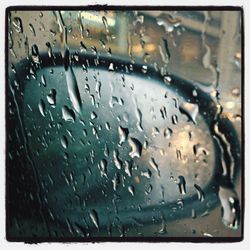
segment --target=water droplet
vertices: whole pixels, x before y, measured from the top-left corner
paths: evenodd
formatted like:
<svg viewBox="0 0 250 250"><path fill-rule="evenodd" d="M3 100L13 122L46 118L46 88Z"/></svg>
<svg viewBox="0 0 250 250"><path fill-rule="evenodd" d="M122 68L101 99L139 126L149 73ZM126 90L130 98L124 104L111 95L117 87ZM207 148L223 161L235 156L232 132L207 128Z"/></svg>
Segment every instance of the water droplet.
<svg viewBox="0 0 250 250"><path fill-rule="evenodd" d="M147 150L148 148L149 143L148 142L146 139L143 144L143 148Z"/></svg>
<svg viewBox="0 0 250 250"><path fill-rule="evenodd" d="M142 113L140 109L138 108L136 108L135 113L137 120L136 125L138 129L138 130L142 132L143 131L142 122Z"/></svg>
<svg viewBox="0 0 250 250"><path fill-rule="evenodd" d="M47 49L48 51L47 50L49 58L52 58L52 54L53 56L52 51L52 47L50 43L51 42L46 42Z"/></svg>
<svg viewBox="0 0 250 250"><path fill-rule="evenodd" d="M158 135L159 135L160 132L158 128L157 127L153 127L152 130L152 136L155 137Z"/></svg>
<svg viewBox="0 0 250 250"><path fill-rule="evenodd" d="M168 64L170 59L170 53L167 40L164 38L162 38L159 46L159 50L162 60L165 64ZM166 78L165 80L165 76L164 79L165 81L166 79L169 84L171 82Z"/></svg>
<svg viewBox="0 0 250 250"><path fill-rule="evenodd" d="M124 101L120 98L115 97L117 96L112 96L109 102L109 105L112 109L116 104L117 106L117 104L122 106L124 103Z"/></svg>
<svg viewBox="0 0 250 250"><path fill-rule="evenodd" d="M147 184L145 187L145 194L148 195L150 194L153 188L151 184Z"/></svg>
<svg viewBox="0 0 250 250"><path fill-rule="evenodd" d="M238 97L240 94L240 89L238 87L234 87L236 88L233 88L231 92L234 97Z"/></svg>
<svg viewBox="0 0 250 250"><path fill-rule="evenodd" d="M91 119L93 120L97 118L97 114L94 112L92 112L91 115Z"/></svg>
<svg viewBox="0 0 250 250"><path fill-rule="evenodd" d="M112 63L110 63L108 70L110 71L114 71L114 64Z"/></svg>
<svg viewBox="0 0 250 250"><path fill-rule="evenodd" d="M203 202L205 198L205 195L202 189L199 185L195 184L194 185L194 186L196 189L199 201Z"/></svg>
<svg viewBox="0 0 250 250"><path fill-rule="evenodd" d="M90 217L93 223L98 230L99 230L99 220L98 215L96 211L97 210L92 209L89 214Z"/></svg>
<svg viewBox="0 0 250 250"><path fill-rule="evenodd" d="M69 96L73 107L76 112L80 113L81 107L81 100L79 91L76 78L70 63L70 57L69 50L65 50L64 60L64 64L66 79Z"/></svg>
<svg viewBox="0 0 250 250"><path fill-rule="evenodd" d="M41 11L39 14L40 19L41 18L43 17L43 13Z"/></svg>
<svg viewBox="0 0 250 250"><path fill-rule="evenodd" d="M169 85L171 83L172 79L170 76L166 75L164 77L164 82ZM166 92L164 96L164 98L167 98L168 96L168 92Z"/></svg>
<svg viewBox="0 0 250 250"><path fill-rule="evenodd" d="M102 18L102 20L104 25L107 33L109 33L108 24L107 19L104 15Z"/></svg>
<svg viewBox="0 0 250 250"><path fill-rule="evenodd" d="M49 104L53 107L57 106L56 105L56 90L55 89L51 89L49 94L47 96L47 100Z"/></svg>
<svg viewBox="0 0 250 250"><path fill-rule="evenodd" d="M114 150L113 153L113 159L115 166L119 169L121 169L122 165L122 162L119 158L119 154L117 150Z"/></svg>
<svg viewBox="0 0 250 250"><path fill-rule="evenodd" d="M161 115L163 119L167 119L167 115L166 108L164 105L163 108L162 106L160 110L161 114Z"/></svg>
<svg viewBox="0 0 250 250"><path fill-rule="evenodd" d="M152 173L149 169L147 171L143 171L141 172L141 176L143 176L149 179L150 177L151 179Z"/></svg>
<svg viewBox="0 0 250 250"><path fill-rule="evenodd" d="M63 158L64 156L64 159L68 161L69 157L69 156L65 151Z"/></svg>
<svg viewBox="0 0 250 250"><path fill-rule="evenodd" d="M113 179L112 178L113 187L114 191L116 191L118 186L120 182L120 177L119 173L115 173L115 175Z"/></svg>
<svg viewBox="0 0 250 250"><path fill-rule="evenodd" d="M205 232L202 234L207 237L213 237L213 235L209 233Z"/></svg>
<svg viewBox="0 0 250 250"><path fill-rule="evenodd" d="M168 128L164 128L163 131L163 135L166 139L170 139L173 133L172 129Z"/></svg>
<svg viewBox="0 0 250 250"><path fill-rule="evenodd" d="M104 150L104 154L107 158L109 155L109 149L106 143L105 142Z"/></svg>
<svg viewBox="0 0 250 250"><path fill-rule="evenodd" d="M127 161L125 159L125 172L130 178L132 175L132 164L131 164Z"/></svg>
<svg viewBox="0 0 250 250"><path fill-rule="evenodd" d="M205 46L206 51L202 59L203 67L207 69L211 66L211 49L206 43Z"/></svg>
<svg viewBox="0 0 250 250"><path fill-rule="evenodd" d="M133 185L129 185L131 186L128 186L128 190L133 197L135 194L135 189Z"/></svg>
<svg viewBox="0 0 250 250"><path fill-rule="evenodd" d="M188 116L188 118L192 120L195 125L196 123L196 118L199 112L199 108L197 104L196 104L185 102L186 103L182 103L179 108L181 113L183 113Z"/></svg>
<svg viewBox="0 0 250 250"><path fill-rule="evenodd" d="M111 128L109 122L106 122L105 125L106 129L109 131Z"/></svg>
<svg viewBox="0 0 250 250"><path fill-rule="evenodd" d="M129 119L129 114L126 112L124 112L122 116L124 121L128 123Z"/></svg>
<svg viewBox="0 0 250 250"><path fill-rule="evenodd" d="M83 129L83 136L86 137L87 137L87 130L85 129Z"/></svg>
<svg viewBox="0 0 250 250"><path fill-rule="evenodd" d="M82 52L86 52L87 50L87 48L83 42L81 40L80 45L80 51Z"/></svg>
<svg viewBox="0 0 250 250"><path fill-rule="evenodd" d="M192 94L194 97L198 96L198 94L195 88L192 92Z"/></svg>
<svg viewBox="0 0 250 250"><path fill-rule="evenodd" d="M182 155L181 150L176 149L176 154L177 160L182 160Z"/></svg>
<svg viewBox="0 0 250 250"><path fill-rule="evenodd" d="M176 18L169 14L164 14L166 13L162 14L156 19L157 23L159 26L163 26L166 32L169 33L173 32L174 29L178 27L181 23L181 20L178 18Z"/></svg>
<svg viewBox="0 0 250 250"><path fill-rule="evenodd" d="M202 146L202 145L198 143L199 144L195 144L193 147L193 151L196 157L198 157L200 155L208 155L209 153L206 148Z"/></svg>
<svg viewBox="0 0 250 250"><path fill-rule="evenodd" d="M37 77L36 73L33 68L34 67L30 67L30 72L29 70L30 75L33 79L37 79Z"/></svg>
<svg viewBox="0 0 250 250"><path fill-rule="evenodd" d="M206 51L202 59L202 62L203 66L205 69L209 69L211 71L213 78L214 79L212 83L215 84L218 80L218 74L216 69L211 62L212 62L212 55L211 48L206 44L205 39L204 33L202 34L203 46L205 47Z"/></svg>
<svg viewBox="0 0 250 250"><path fill-rule="evenodd" d="M16 73L16 69L14 65L14 64L9 65L11 66L11 68L12 72L16 74L17 72Z"/></svg>
<svg viewBox="0 0 250 250"><path fill-rule="evenodd" d="M148 69L146 65L143 65L142 67L142 71L145 75L147 73L147 69Z"/></svg>
<svg viewBox="0 0 250 250"><path fill-rule="evenodd" d="M105 176L107 179L107 160L103 159L102 159L100 163L100 166L101 176Z"/></svg>
<svg viewBox="0 0 250 250"><path fill-rule="evenodd" d="M99 137L96 127L93 127L92 129L92 133L95 137L96 135L97 140L99 140Z"/></svg>
<svg viewBox="0 0 250 250"><path fill-rule="evenodd" d="M107 53L110 57L112 55L112 51L110 47L109 46Z"/></svg>
<svg viewBox="0 0 250 250"><path fill-rule="evenodd" d="M130 138L129 137L128 142L131 148L131 152L128 154L133 158L137 157L139 158L141 157L142 149L142 145L139 140L138 140L134 138Z"/></svg>
<svg viewBox="0 0 250 250"><path fill-rule="evenodd" d="M177 115L172 115L172 123L175 125L177 125L178 121L178 119Z"/></svg>
<svg viewBox="0 0 250 250"><path fill-rule="evenodd" d="M74 111L66 106L63 106L62 109L62 118L66 121L76 122L75 121L75 115Z"/></svg>
<svg viewBox="0 0 250 250"><path fill-rule="evenodd" d="M160 177L160 171L158 165L153 157L151 157L149 161L150 166L156 171L159 177Z"/></svg>
<svg viewBox="0 0 250 250"><path fill-rule="evenodd" d="M14 28L15 26L15 30L19 33L23 33L23 28L22 21L20 17L14 17L13 19L13 23L12 21Z"/></svg>
<svg viewBox="0 0 250 250"><path fill-rule="evenodd" d="M232 229L237 229L239 228L240 218L240 206L238 198L236 193L233 189L220 186L219 189L219 198L221 203L222 209L222 220L225 226L226 226Z"/></svg>
<svg viewBox="0 0 250 250"><path fill-rule="evenodd" d="M61 139L61 144L63 147L63 148L67 149L68 147L68 141L66 136L63 136Z"/></svg>
<svg viewBox="0 0 250 250"><path fill-rule="evenodd" d="M77 223L75 223L72 225L75 232L76 232L77 236L84 237L88 237L88 233L85 233L85 231L83 227Z"/></svg>
<svg viewBox="0 0 250 250"><path fill-rule="evenodd" d="M182 199L177 199L177 205L181 208L185 207L184 206L184 200Z"/></svg>
<svg viewBox="0 0 250 250"><path fill-rule="evenodd" d="M174 102L175 108L179 109L179 99L175 97L173 98L172 98Z"/></svg>
<svg viewBox="0 0 250 250"><path fill-rule="evenodd" d="M46 80L44 75L41 75L41 82L44 87L46 87L47 83L46 85Z"/></svg>
<svg viewBox="0 0 250 250"><path fill-rule="evenodd" d="M98 52L96 47L95 46L91 46L91 50L95 56L96 54L97 56L97 52ZM95 64L98 65L98 61L95 60Z"/></svg>
<svg viewBox="0 0 250 250"><path fill-rule="evenodd" d="M45 118L45 104L43 100L41 99L38 105L39 110L43 117L44 116Z"/></svg>
<svg viewBox="0 0 250 250"><path fill-rule="evenodd" d="M99 80L96 84L95 90L97 94L99 99L101 98L101 83Z"/></svg>
<svg viewBox="0 0 250 250"><path fill-rule="evenodd" d="M120 126L118 128L119 144L121 145L126 141L129 133L129 130L126 128L124 128Z"/></svg>
<svg viewBox="0 0 250 250"><path fill-rule="evenodd" d="M101 47L102 45L102 49L103 47L105 50L106 46L105 42L101 39L99 40Z"/></svg>
<svg viewBox="0 0 250 250"><path fill-rule="evenodd" d="M51 29L49 30L51 35L54 36L56 36L56 31Z"/></svg>
<svg viewBox="0 0 250 250"><path fill-rule="evenodd" d="M184 177L183 176L179 176L178 178L179 180L178 185L180 194L185 195L186 193L186 182Z"/></svg>
<svg viewBox="0 0 250 250"><path fill-rule="evenodd" d="M197 217L196 212L196 211L193 207L192 209L192 215L191 215L193 220L194 219Z"/></svg>
<svg viewBox="0 0 250 250"><path fill-rule="evenodd" d="M162 221L160 231L159 229L158 233L164 235L162 234L167 234L166 223L164 218L162 218Z"/></svg>
<svg viewBox="0 0 250 250"><path fill-rule="evenodd" d="M32 52L32 59L34 62L35 63L40 64L41 61L38 47L35 43L34 46L33 44L31 48Z"/></svg>
<svg viewBox="0 0 250 250"><path fill-rule="evenodd" d="M33 25L31 24L29 24L29 28L33 35L36 36L36 33Z"/></svg>
<svg viewBox="0 0 250 250"><path fill-rule="evenodd" d="M144 23L144 16L142 15L138 15L138 12L136 11L134 11L135 21L134 19L133 24L135 27L137 23L142 24Z"/></svg>

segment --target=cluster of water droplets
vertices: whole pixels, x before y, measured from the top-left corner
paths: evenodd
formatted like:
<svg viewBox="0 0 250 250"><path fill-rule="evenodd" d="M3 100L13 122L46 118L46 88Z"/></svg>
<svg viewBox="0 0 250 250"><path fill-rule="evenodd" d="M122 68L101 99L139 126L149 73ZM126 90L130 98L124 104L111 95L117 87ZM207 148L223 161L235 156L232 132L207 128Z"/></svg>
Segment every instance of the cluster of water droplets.
<svg viewBox="0 0 250 250"><path fill-rule="evenodd" d="M28 103L24 109L26 113L22 119L16 99L19 82L10 83L10 90L17 113L28 161L32 166L38 187L38 197L45 200L41 203L40 209L45 222L47 214L52 221L62 217L71 235L89 236L88 231L93 231L94 227L99 233L105 226L111 236L111 228L117 228L121 236L126 234L125 225L127 219L138 227L143 227L143 222L136 217L137 213L143 214L144 208L148 206L153 211L158 207L166 205L169 215L160 214L160 219L150 214L144 221L161 224L157 234L162 235L167 234L167 220L173 220L178 212L185 210L189 197L194 197L197 206L207 204L209 195L205 190L212 173L211 165L214 160L212 143L208 141L212 132L213 139L220 151L221 177L223 181L218 184L218 195L223 210L222 219L225 226L236 229L239 227L240 210L238 197L233 187L235 166L231 145L221 129L219 122L223 111L218 95L214 97L217 107L211 131L202 131L208 129L201 115L199 103L194 99L200 94L195 86L190 99L183 97L174 87L174 80L167 71L171 56L167 36L160 40L158 47L163 66L160 70L162 83L160 83L149 77L152 65L147 64L151 55L144 53L144 63L139 70L144 83L137 77L133 78L135 58L133 47L134 34L129 29L127 40L127 53L130 59L129 63L119 72L117 60L108 59L105 70L97 68L100 63L99 52L95 44L89 49L85 42L90 36L84 24L81 12L78 13L77 21L80 34L79 52L73 52L68 43L70 28L64 22L62 12L56 10L55 15L56 22L59 27L61 50L59 55L54 54L50 42L46 43L47 53L52 62L50 69L42 68L42 56L37 45L32 45L29 51L32 63L28 71L27 88L33 91L36 82L40 89L34 91L34 96L40 98L32 98L32 93L27 97ZM218 93L218 75L211 61L211 52L205 38L205 27L209 17L205 16L202 43L206 51L202 60L204 68L209 69L214 77L213 90ZM167 13L156 18L157 23L169 35L181 26L181 20ZM144 16L134 11L132 25L139 29L138 35L143 52L147 44L145 37ZM105 39L100 39L99 44L103 49L107 49L107 45L113 38L108 19L104 14L101 19L105 32ZM14 17L12 23L17 33L23 33L24 28L20 17ZM79 66L78 61L91 50L94 57L94 65L87 57ZM28 28L35 38L39 34L33 25L29 23ZM192 207L190 216L197 219L198 209ZM56 57L62 58L62 65L55 65ZM38 136L32 143L31 137L32 133ZM27 117L37 111L40 116ZM231 94L240 95L235 88ZM11 49L13 41L10 36L9 45ZM44 208L48 205L50 210L44 212ZM41 169L37 170L38 163L42 165ZM16 74L14 64L11 71ZM157 73L160 68L154 64ZM107 52L111 57L111 48ZM80 213L83 219L78 221ZM39 162L43 158L45 162Z"/></svg>

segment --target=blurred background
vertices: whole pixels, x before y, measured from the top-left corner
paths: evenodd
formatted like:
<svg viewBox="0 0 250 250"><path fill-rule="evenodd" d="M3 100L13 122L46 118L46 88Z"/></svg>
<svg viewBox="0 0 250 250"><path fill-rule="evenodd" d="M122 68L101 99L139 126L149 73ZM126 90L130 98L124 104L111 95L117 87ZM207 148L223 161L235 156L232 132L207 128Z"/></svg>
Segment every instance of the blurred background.
<svg viewBox="0 0 250 250"><path fill-rule="evenodd" d="M168 71L192 81L201 83L201 86L214 86L219 82L218 89L220 93L221 103L227 116L234 122L237 129L240 134L241 108L241 11L215 11L61 11L64 22L68 29L68 41L71 50L77 53L83 52L96 53L96 51L101 55L111 55L126 58L132 61L149 65L155 65L162 70L162 74ZM9 31L10 44L9 57L10 63L24 58L31 53L30 45L39 43L39 51L47 52L49 43L54 52L61 51L61 34L57 22L55 11L19 11L11 12L13 16L21 17L23 29L22 34ZM166 45L165 40L171 57L166 56Z"/></svg>

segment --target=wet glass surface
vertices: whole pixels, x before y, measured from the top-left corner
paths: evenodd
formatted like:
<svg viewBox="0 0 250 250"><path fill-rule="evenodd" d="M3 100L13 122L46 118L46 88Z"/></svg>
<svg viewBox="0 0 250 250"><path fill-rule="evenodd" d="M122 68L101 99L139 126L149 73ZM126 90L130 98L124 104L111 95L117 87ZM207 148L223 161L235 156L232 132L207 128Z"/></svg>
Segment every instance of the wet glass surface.
<svg viewBox="0 0 250 250"><path fill-rule="evenodd" d="M162 237L166 240L170 239L224 237L240 239L242 222L241 137L241 10L227 11L187 11L129 10L125 11L97 10L11 10L7 13L8 77L6 81L6 114L7 130L6 171L7 235L9 239L44 240L90 240L96 237L103 237L106 241L118 236L128 241L132 237Z"/></svg>

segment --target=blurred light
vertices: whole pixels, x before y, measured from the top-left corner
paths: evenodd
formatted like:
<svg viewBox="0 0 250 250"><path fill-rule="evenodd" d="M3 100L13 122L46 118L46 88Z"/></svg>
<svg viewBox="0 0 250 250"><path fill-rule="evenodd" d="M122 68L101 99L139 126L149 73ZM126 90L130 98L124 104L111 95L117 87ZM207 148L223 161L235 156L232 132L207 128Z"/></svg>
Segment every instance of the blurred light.
<svg viewBox="0 0 250 250"><path fill-rule="evenodd" d="M225 105L227 109L233 109L235 107L235 103L231 101L228 101L228 103L227 101Z"/></svg>
<svg viewBox="0 0 250 250"><path fill-rule="evenodd" d="M135 175L134 180L136 183L140 183L140 180L138 176L136 176Z"/></svg>
<svg viewBox="0 0 250 250"><path fill-rule="evenodd" d="M236 53L235 54L235 58L237 59L241 59L241 54L242 53L238 52Z"/></svg>
<svg viewBox="0 0 250 250"><path fill-rule="evenodd" d="M145 51L151 52L156 50L156 46L153 44L146 44L144 48ZM142 47L140 46L142 45L134 45L132 49L134 53L139 53L143 51Z"/></svg>
<svg viewBox="0 0 250 250"><path fill-rule="evenodd" d="M178 135L178 139L179 145L183 147L184 148L186 148L188 146L189 142L189 137L187 132L183 131L184 132L180 132Z"/></svg>
<svg viewBox="0 0 250 250"><path fill-rule="evenodd" d="M95 14L88 12L82 12L81 15L85 21L86 20L87 20L98 23L103 24L102 16L100 15ZM108 26L115 26L115 19L110 18L105 16L106 17Z"/></svg>
<svg viewBox="0 0 250 250"><path fill-rule="evenodd" d="M212 90L210 93L210 94L212 97L216 97L217 93L217 91L216 90Z"/></svg>

